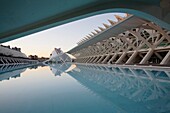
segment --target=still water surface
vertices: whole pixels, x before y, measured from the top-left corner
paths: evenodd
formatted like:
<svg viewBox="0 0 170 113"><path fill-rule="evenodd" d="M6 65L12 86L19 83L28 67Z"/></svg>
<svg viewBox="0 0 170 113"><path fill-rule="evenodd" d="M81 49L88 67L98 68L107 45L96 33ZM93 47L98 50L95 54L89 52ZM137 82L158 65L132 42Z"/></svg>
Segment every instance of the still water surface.
<svg viewBox="0 0 170 113"><path fill-rule="evenodd" d="M0 113L170 113L170 70L165 70L157 71L159 70L141 69L126 68L114 67L109 67L89 65L88 66L82 65L68 64L63 65L39 66L0 66Z"/></svg>

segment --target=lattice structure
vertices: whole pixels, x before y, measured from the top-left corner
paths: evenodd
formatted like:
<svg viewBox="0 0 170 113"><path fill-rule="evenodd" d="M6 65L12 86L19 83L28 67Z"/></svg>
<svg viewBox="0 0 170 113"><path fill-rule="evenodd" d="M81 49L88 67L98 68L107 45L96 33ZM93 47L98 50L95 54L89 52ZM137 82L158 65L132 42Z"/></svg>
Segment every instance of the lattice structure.
<svg viewBox="0 0 170 113"><path fill-rule="evenodd" d="M111 20L107 20L109 21L111 25L103 24L106 28L100 27L99 26L100 31L98 30L94 30L97 32L92 32L92 34L91 35L86 37L78 43L78 46L74 48L70 51L71 54L77 57L77 58L76 62L87 63L91 63L112 64L148 64L155 65L153 64L169 65L170 63L170 31L160 27L152 22L147 21L137 17L135 17L132 15L127 15L127 17L114 16L117 18L118 22L115 22ZM94 41L99 39L100 38L103 40L96 41ZM93 42L95 43L89 43L91 42L89 41Z"/></svg>
<svg viewBox="0 0 170 113"><path fill-rule="evenodd" d="M10 57L0 56L0 65L8 65L21 64L35 64L39 62L37 60L33 60L21 58Z"/></svg>

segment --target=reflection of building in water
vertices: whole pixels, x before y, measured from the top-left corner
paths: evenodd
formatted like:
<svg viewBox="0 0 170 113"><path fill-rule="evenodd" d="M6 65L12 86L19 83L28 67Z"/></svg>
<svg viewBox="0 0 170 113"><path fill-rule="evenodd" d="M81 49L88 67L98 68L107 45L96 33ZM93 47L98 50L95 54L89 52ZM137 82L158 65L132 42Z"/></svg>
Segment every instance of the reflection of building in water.
<svg viewBox="0 0 170 113"><path fill-rule="evenodd" d="M95 93L112 102L118 106L126 110L124 111L134 112L136 109L136 112L141 113L151 112L152 110L152 113L161 112L166 112L170 110L170 71L159 71L155 70L139 69L124 68L116 67L111 67L97 66L91 65L87 66L79 65L78 67L81 71L82 72L78 72L73 69L72 71L67 73L69 74L83 85ZM106 92L108 93L103 93ZM135 104L135 109L134 107Z"/></svg>
<svg viewBox="0 0 170 113"><path fill-rule="evenodd" d="M11 78L15 78L20 77L20 73L24 72L27 68L33 69L31 67L33 66L34 69L36 67L37 69L37 65L35 66L34 64L30 65L26 64L28 65L0 65L0 81L5 80L9 80Z"/></svg>
<svg viewBox="0 0 170 113"><path fill-rule="evenodd" d="M15 78L20 77L20 73L24 72L26 69L27 68L24 68L20 67L21 69L17 69L19 68L19 66L13 65L15 66L9 66L5 65L7 66L2 66L0 67L0 72L2 72L1 69L2 71L3 69L3 73L0 73L0 81L7 80L9 80L11 78Z"/></svg>
<svg viewBox="0 0 170 113"><path fill-rule="evenodd" d="M72 64L69 64L65 63L63 64L56 64L50 65L50 69L55 76L61 76L62 73L65 73L71 71L76 68L76 65Z"/></svg>
<svg viewBox="0 0 170 113"><path fill-rule="evenodd" d="M30 67L28 68L30 69L37 69L39 65L35 65Z"/></svg>
<svg viewBox="0 0 170 113"><path fill-rule="evenodd" d="M0 45L0 65L7 64L24 64L33 63L37 63L37 60L32 60L28 58L25 54L21 52L21 48L13 47L15 48L10 48L10 46L6 46Z"/></svg>

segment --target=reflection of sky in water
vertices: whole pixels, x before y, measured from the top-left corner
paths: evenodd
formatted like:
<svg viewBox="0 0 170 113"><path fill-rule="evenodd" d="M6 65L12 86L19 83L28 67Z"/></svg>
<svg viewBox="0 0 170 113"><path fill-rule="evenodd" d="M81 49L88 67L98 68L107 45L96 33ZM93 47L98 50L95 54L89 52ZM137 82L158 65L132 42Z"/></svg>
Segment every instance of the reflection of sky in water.
<svg viewBox="0 0 170 113"><path fill-rule="evenodd" d="M49 68L48 66L44 67L39 67L36 69L21 69L15 70L12 74L21 72L20 77L0 81L0 113L162 113L160 112L168 113L170 110L170 81L168 75L170 71L156 71L136 69L120 68L111 68L95 66L78 66L70 69L70 65L54 65ZM56 71L60 71L61 76L59 77L54 76ZM6 74L10 76L10 72L0 74L0 78ZM68 72L66 74L65 70L69 70Z"/></svg>

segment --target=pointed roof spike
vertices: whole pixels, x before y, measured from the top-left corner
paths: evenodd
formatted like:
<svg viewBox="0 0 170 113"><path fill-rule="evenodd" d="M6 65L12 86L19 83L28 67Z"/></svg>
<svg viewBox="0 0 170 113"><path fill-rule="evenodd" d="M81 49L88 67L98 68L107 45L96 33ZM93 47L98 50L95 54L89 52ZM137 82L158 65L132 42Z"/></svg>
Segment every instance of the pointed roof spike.
<svg viewBox="0 0 170 113"><path fill-rule="evenodd" d="M106 27L104 28L109 28L110 26L104 23L102 24Z"/></svg>
<svg viewBox="0 0 170 113"><path fill-rule="evenodd" d="M100 31L95 29L96 32L99 33L100 33Z"/></svg>
<svg viewBox="0 0 170 113"><path fill-rule="evenodd" d="M91 39L91 36L89 36L88 35L86 36L87 37L87 39ZM87 36L88 36L88 37Z"/></svg>
<svg viewBox="0 0 170 113"><path fill-rule="evenodd" d="M114 25L116 22L108 19L109 23L112 25Z"/></svg>
<svg viewBox="0 0 170 113"><path fill-rule="evenodd" d="M106 30L105 29L101 27L97 27L102 31Z"/></svg>
<svg viewBox="0 0 170 113"><path fill-rule="evenodd" d="M84 41L82 38L81 43Z"/></svg>
<svg viewBox="0 0 170 113"><path fill-rule="evenodd" d="M83 42L87 40L85 39L83 39Z"/></svg>
<svg viewBox="0 0 170 113"><path fill-rule="evenodd" d="M96 33L94 32L90 32L94 35L96 35Z"/></svg>
<svg viewBox="0 0 170 113"><path fill-rule="evenodd" d="M86 37L83 38L86 40L88 40L88 38Z"/></svg>
<svg viewBox="0 0 170 113"><path fill-rule="evenodd" d="M118 21L120 21L124 19L124 18L118 15L114 15Z"/></svg>
<svg viewBox="0 0 170 113"><path fill-rule="evenodd" d="M94 36L92 34L88 34L92 37Z"/></svg>
<svg viewBox="0 0 170 113"><path fill-rule="evenodd" d="M86 36L89 40L91 37L87 35Z"/></svg>
<svg viewBox="0 0 170 113"><path fill-rule="evenodd" d="M84 37L82 40L85 41Z"/></svg>

